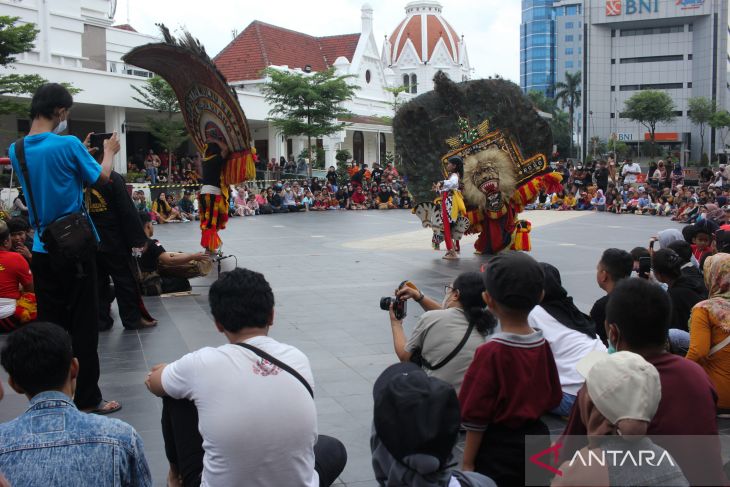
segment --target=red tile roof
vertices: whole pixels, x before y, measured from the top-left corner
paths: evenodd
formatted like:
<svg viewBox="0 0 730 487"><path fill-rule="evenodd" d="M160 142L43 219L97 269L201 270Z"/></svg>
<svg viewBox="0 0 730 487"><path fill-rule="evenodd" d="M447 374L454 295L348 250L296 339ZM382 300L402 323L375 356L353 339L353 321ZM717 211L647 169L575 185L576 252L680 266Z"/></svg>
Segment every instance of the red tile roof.
<svg viewBox="0 0 730 487"><path fill-rule="evenodd" d="M361 34L351 34L323 37L317 37L272 25L258 21L254 21L214 58L214 62L229 82L260 79L262 70L271 65L286 65L292 68L303 68L309 64L314 71L322 71L332 66L338 57L343 56L351 62Z"/></svg>
<svg viewBox="0 0 730 487"><path fill-rule="evenodd" d="M123 24L119 25L112 26L112 28L113 28L121 30L124 30L132 32L139 32L130 25L128 24Z"/></svg>

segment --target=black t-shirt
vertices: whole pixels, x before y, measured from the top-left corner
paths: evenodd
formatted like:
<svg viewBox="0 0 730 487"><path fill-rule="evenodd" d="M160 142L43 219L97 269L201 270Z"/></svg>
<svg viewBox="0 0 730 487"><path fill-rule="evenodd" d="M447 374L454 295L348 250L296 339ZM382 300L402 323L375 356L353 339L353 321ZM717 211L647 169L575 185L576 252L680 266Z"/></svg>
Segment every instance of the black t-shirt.
<svg viewBox="0 0 730 487"><path fill-rule="evenodd" d="M382 176L383 172L381 169L375 169L371 172L372 178L373 180L379 184L381 181Z"/></svg>
<svg viewBox="0 0 730 487"><path fill-rule="evenodd" d="M158 269L159 258L165 251L164 247L155 239L148 239L146 248L139 259L140 270L144 272L152 272Z"/></svg>
<svg viewBox="0 0 730 487"><path fill-rule="evenodd" d="M202 164L202 184L211 186L220 187L221 173L225 160L219 155L215 155L208 160L204 160Z"/></svg>
<svg viewBox="0 0 730 487"><path fill-rule="evenodd" d="M606 187L608 183L609 173L607 168L600 168L595 171L595 177L597 185L602 187Z"/></svg>
<svg viewBox="0 0 730 487"><path fill-rule="evenodd" d="M596 332L603 342L605 344L607 344L607 336L605 328L605 319L606 307L609 297L607 294L595 302L590 312L590 316L595 325Z"/></svg>
<svg viewBox="0 0 730 487"><path fill-rule="evenodd" d="M147 238L145 234L137 211L126 189L126 182L120 174L112 171L109 182L102 184L98 183L91 187L86 189L86 203L89 214L100 237L99 251L103 252L124 255L129 255L132 247L142 247Z"/></svg>
<svg viewBox="0 0 730 487"><path fill-rule="evenodd" d="M327 182L335 186L337 183L337 176L336 172L328 172L326 176Z"/></svg>

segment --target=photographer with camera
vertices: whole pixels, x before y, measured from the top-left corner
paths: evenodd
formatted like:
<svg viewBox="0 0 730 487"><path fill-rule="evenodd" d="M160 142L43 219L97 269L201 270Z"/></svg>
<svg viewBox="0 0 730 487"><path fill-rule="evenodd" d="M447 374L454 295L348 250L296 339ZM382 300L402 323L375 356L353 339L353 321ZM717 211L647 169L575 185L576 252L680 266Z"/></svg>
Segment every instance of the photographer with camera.
<svg viewBox="0 0 730 487"><path fill-rule="evenodd" d="M416 286L409 282L402 283L396 291L396 298L382 298L381 305L388 303L395 351L401 362L413 361L423 368L427 375L441 379L451 384L458 394L465 373L471 362L477 348L484 343L486 335L494 328L496 321L490 312L486 310L482 297L484 286L482 276L475 272L467 272L460 275L449 285L445 286L445 296L441 304L423 294ZM402 321L405 316L405 303L410 299L419 303L426 313L421 316L410 337L406 338Z"/></svg>

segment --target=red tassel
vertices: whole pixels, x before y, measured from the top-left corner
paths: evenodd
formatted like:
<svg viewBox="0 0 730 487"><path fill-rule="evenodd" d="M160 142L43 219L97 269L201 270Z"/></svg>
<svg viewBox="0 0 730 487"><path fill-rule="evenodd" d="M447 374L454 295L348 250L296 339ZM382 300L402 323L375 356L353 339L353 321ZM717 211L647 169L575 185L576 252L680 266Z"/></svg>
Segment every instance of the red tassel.
<svg viewBox="0 0 730 487"><path fill-rule="evenodd" d="M216 251L220 247L222 242L218 234L217 230L213 228L204 229L201 234L201 246L206 249L212 252Z"/></svg>

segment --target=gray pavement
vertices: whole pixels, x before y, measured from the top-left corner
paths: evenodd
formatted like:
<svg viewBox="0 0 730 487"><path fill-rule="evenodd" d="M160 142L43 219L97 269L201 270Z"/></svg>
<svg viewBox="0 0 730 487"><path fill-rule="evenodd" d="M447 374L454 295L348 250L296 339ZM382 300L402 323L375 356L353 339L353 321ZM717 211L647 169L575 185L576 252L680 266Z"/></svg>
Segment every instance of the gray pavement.
<svg viewBox="0 0 730 487"><path fill-rule="evenodd" d="M443 286L464 270L478 270L487 258L473 255L471 245L464 245L460 262L448 262L430 248L429 234L425 232L421 246L400 245L421 228L417 218L406 211L372 211L285 214L233 219L222 235L225 253L236 255L238 265L262 272L273 286L276 302L276 317L271 336L299 348L309 357L314 372L320 432L339 438L347 446L349 461L337 485L358 486L375 485L370 464L369 437L372 412L372 383L384 368L396 361L387 314L378 308L379 297L391 295L397 283L409 278L427 294L441 299ZM146 371L155 363L172 361L193 349L225 343L223 337L214 329L207 305L207 288L216 275L215 271L207 278L193 281L196 296L146 299L149 309L159 321L157 328L137 332L123 331L118 320L113 329L100 336L101 386L106 398L121 401L124 409L113 417L128 421L141 433L156 485L163 485L167 469L160 429L161 402L147 391L143 383ZM602 293L595 283L595 265L602 251L607 247L632 248L646 243L659 230L677 225L665 218L588 213L579 217L551 215L548 219L534 212L525 216L545 222L533 228L533 257L552 263L561 270L564 285L585 312ZM156 236L168 250L196 251L199 235L196 223L155 226ZM8 420L23 412L28 401L9 390L4 370L0 373L7 395L0 405L0 421ZM410 306L406 326L409 331L420 314L420 307ZM223 261L223 270L232 268L236 262L233 258ZM550 426L557 432L563 425L556 419Z"/></svg>

